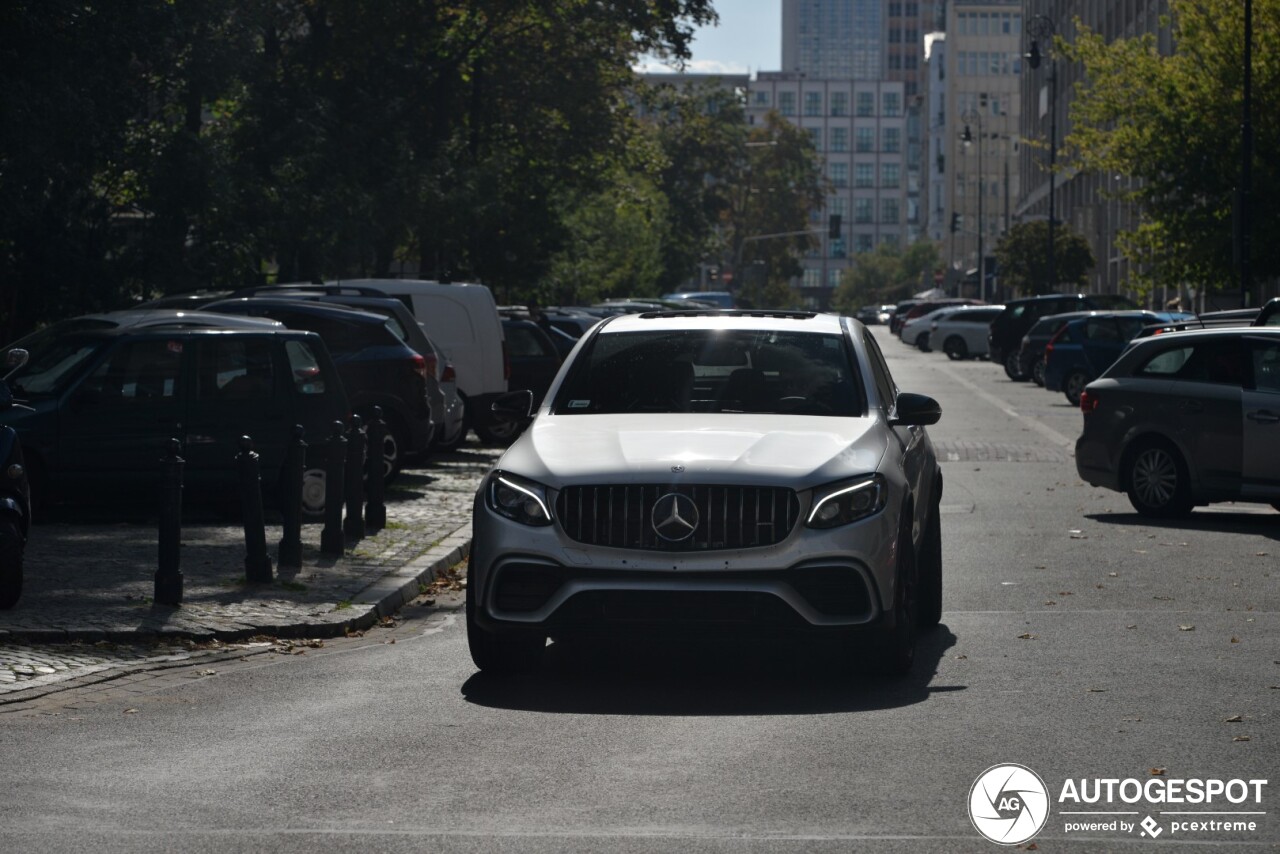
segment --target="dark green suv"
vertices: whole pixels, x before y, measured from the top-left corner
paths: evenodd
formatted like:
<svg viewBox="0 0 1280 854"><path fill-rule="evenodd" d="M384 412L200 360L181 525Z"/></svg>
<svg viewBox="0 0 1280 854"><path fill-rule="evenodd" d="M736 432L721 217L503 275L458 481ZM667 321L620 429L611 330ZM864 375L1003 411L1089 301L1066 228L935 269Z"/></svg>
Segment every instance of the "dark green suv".
<svg viewBox="0 0 1280 854"><path fill-rule="evenodd" d="M154 501L162 457L171 437L181 440L185 468L185 498L192 502L232 503L237 498L235 458L240 435L251 435L261 459L263 485L273 498L278 492L285 451L296 423L302 425L313 452L321 450L334 422L350 415L346 393L323 341L314 333L283 329L211 329L156 327L139 329L80 330L50 337L32 350L29 362L9 379L15 397L27 405L5 411L0 420L15 427L23 444L36 500L110 504L130 494ZM313 512L323 505L323 473L316 452L304 490L304 504Z"/></svg>

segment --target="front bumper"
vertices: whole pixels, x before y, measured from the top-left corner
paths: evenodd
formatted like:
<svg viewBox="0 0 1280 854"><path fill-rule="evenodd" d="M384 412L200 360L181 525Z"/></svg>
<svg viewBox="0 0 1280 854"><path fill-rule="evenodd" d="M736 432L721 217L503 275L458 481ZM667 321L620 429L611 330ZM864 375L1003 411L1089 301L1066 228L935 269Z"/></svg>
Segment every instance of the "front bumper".
<svg viewBox="0 0 1280 854"><path fill-rule="evenodd" d="M657 626L726 631L735 628L776 629L791 633L835 633L883 624L891 608L897 561L897 517L887 509L867 519L831 530L809 529L801 522L777 545L744 549L684 552L625 549L586 545L570 540L558 526L529 527L496 515L478 495L473 522L473 545L467 577L477 604L474 619L488 631L536 629L547 634L610 631Z"/></svg>

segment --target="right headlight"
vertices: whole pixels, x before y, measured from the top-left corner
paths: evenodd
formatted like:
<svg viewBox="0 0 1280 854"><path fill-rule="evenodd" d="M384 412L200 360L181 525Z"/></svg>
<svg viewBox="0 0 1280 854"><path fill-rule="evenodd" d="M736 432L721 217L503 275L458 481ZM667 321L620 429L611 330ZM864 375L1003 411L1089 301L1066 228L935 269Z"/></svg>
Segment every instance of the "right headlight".
<svg viewBox="0 0 1280 854"><path fill-rule="evenodd" d="M546 526L552 523L546 488L539 483L504 472L499 471L493 473L486 488L487 504L491 510L513 521L532 526Z"/></svg>
<svg viewBox="0 0 1280 854"><path fill-rule="evenodd" d="M872 516L883 509L887 500L887 482L882 475L876 474L844 481L814 490L813 505L806 522L809 527L823 529L838 527Z"/></svg>

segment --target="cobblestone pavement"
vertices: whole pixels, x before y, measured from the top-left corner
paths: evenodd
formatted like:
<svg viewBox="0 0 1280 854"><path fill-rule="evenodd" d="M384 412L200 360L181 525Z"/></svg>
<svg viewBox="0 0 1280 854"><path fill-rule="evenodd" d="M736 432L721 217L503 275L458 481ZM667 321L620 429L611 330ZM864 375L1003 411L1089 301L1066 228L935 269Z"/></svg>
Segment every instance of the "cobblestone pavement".
<svg viewBox="0 0 1280 854"><path fill-rule="evenodd" d="M186 666L199 661L239 657L273 647L269 638L331 638L368 628L419 594L440 571L462 560L469 553L471 503L480 480L500 451L467 443L456 453L437 455L421 468L407 469L387 491L387 528L348 546L342 558L319 553L320 524L303 527L303 567L298 570L278 570L271 584L247 584L244 579L244 529L219 523L183 524L181 558L185 593L179 608L152 602L159 545L155 521L134 522L70 519L36 526L26 552L24 596L12 610L0 612L0 703L31 696L33 689L74 680L116 677L130 669ZM268 524L267 541L273 560L281 528Z"/></svg>

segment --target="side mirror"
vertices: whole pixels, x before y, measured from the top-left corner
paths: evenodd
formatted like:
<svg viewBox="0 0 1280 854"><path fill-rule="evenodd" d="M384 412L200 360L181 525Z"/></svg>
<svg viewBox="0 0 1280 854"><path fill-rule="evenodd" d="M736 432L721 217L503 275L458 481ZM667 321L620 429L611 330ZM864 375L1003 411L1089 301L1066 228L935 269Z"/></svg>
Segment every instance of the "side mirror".
<svg viewBox="0 0 1280 854"><path fill-rule="evenodd" d="M516 423L532 416L533 394L532 390L520 390L499 395L491 405L491 410L496 420L502 423Z"/></svg>
<svg viewBox="0 0 1280 854"><path fill-rule="evenodd" d="M939 403L932 398L924 395L903 392L897 395L894 414L889 420L889 425L925 426L937 423L940 419L942 411Z"/></svg>

